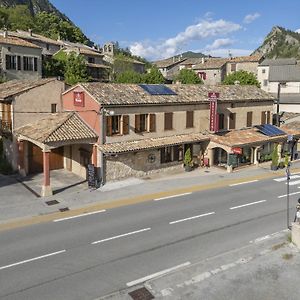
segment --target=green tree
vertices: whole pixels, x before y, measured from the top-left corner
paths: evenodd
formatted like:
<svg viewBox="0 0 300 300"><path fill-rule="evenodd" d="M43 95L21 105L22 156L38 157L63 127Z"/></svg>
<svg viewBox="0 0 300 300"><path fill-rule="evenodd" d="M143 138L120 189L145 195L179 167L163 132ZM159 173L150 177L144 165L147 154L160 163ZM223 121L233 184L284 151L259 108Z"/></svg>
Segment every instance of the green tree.
<svg viewBox="0 0 300 300"><path fill-rule="evenodd" d="M116 77L115 82L118 83L130 83L137 84L142 82L142 75L132 70L129 70L122 73L116 74Z"/></svg>
<svg viewBox="0 0 300 300"><path fill-rule="evenodd" d="M224 85L232 85L236 83L237 82L242 85L255 85L260 88L260 84L257 79L254 73L241 70L240 71L234 72L225 77L225 78L223 82Z"/></svg>
<svg viewBox="0 0 300 300"><path fill-rule="evenodd" d="M68 84L72 85L76 84L80 82L86 82L90 79L87 73L87 68L84 57L73 52L69 54L66 61L64 77L65 77L65 82Z"/></svg>
<svg viewBox="0 0 300 300"><path fill-rule="evenodd" d="M20 29L21 30L27 30L33 28L34 21L29 9L26 5L16 5L16 6L8 8L7 7L8 16L7 25L7 29L14 30Z"/></svg>
<svg viewBox="0 0 300 300"><path fill-rule="evenodd" d="M176 77L175 80L180 82L183 84L203 84L203 81L197 75L193 70L187 69L182 69Z"/></svg>
<svg viewBox="0 0 300 300"><path fill-rule="evenodd" d="M9 26L8 20L9 16L9 14L7 8L1 7L0 8L0 27L1 29L8 28Z"/></svg>
<svg viewBox="0 0 300 300"><path fill-rule="evenodd" d="M157 68L153 67L152 67L148 73L144 74L142 79L143 83L150 84L161 84L165 83L165 79L161 73Z"/></svg>

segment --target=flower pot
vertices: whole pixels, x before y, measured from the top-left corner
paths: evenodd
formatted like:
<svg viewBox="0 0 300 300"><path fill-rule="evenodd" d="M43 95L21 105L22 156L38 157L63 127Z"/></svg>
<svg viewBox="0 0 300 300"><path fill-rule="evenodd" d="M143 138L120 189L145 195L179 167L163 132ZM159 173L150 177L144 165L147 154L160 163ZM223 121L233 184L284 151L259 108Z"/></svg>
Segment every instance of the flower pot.
<svg viewBox="0 0 300 300"><path fill-rule="evenodd" d="M184 167L186 172L188 172L192 171L193 167L189 165L185 165Z"/></svg>

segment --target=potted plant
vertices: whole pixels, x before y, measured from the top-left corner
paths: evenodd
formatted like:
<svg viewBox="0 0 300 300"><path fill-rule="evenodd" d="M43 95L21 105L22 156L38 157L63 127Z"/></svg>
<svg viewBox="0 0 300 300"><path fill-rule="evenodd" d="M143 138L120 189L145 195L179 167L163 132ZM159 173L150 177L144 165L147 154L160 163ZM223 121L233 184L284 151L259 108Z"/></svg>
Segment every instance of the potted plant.
<svg viewBox="0 0 300 300"><path fill-rule="evenodd" d="M279 160L278 149L278 145L274 145L274 146L271 156L272 160L271 165L271 170L277 170L278 168Z"/></svg>
<svg viewBox="0 0 300 300"><path fill-rule="evenodd" d="M190 148L188 148L185 153L184 158L184 165L185 171L191 171L193 167L193 163L191 155L191 151Z"/></svg>

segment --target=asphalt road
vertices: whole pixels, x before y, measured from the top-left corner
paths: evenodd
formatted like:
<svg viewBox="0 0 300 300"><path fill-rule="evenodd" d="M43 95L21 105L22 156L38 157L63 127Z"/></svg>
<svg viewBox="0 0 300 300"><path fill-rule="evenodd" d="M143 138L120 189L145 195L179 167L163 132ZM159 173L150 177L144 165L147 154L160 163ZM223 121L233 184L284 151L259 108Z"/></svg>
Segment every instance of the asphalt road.
<svg viewBox="0 0 300 300"><path fill-rule="evenodd" d="M243 246L253 240L286 228L286 182L270 179L229 186L224 188L198 192L159 199L135 205L122 207L67 219L61 219L53 222L21 228L0 233L0 299L41 299L45 300L50 299L92 299L141 282L150 275L172 268L176 269L209 257ZM290 193L290 219L293 219L296 201L300 195L300 176L291 179Z"/></svg>

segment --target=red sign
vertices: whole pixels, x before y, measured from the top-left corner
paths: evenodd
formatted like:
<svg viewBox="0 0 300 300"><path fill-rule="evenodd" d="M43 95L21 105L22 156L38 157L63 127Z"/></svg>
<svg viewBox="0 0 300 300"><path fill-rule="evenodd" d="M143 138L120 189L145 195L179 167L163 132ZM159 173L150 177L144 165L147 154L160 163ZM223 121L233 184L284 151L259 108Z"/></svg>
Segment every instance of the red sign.
<svg viewBox="0 0 300 300"><path fill-rule="evenodd" d="M84 107L85 103L84 98L84 92L82 92L74 91L74 95L73 93L74 99L74 106L79 106Z"/></svg>
<svg viewBox="0 0 300 300"><path fill-rule="evenodd" d="M243 150L242 152L242 148L238 147L234 147L233 149L232 147L232 152L235 154L242 154Z"/></svg>
<svg viewBox="0 0 300 300"><path fill-rule="evenodd" d="M209 130L213 132L216 132L218 129L218 124L217 107L217 101L219 97L219 93L212 92L208 92L208 97L210 101L210 121Z"/></svg>

